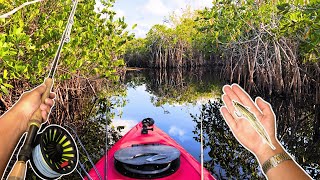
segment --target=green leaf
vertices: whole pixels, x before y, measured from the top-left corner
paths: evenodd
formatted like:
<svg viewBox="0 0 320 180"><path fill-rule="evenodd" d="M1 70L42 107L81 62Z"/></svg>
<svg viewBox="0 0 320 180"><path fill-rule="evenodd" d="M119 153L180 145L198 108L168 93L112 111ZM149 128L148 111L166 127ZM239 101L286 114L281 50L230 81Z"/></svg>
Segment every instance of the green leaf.
<svg viewBox="0 0 320 180"><path fill-rule="evenodd" d="M97 68L95 68L93 69L95 74L97 74L99 71L99 69Z"/></svg>
<svg viewBox="0 0 320 180"><path fill-rule="evenodd" d="M7 80L8 78L8 71L5 69L3 73L3 78Z"/></svg>
<svg viewBox="0 0 320 180"><path fill-rule="evenodd" d="M12 88L14 87L10 84L4 83L2 84L7 88Z"/></svg>
<svg viewBox="0 0 320 180"><path fill-rule="evenodd" d="M9 93L9 92L7 88L5 86L1 85L1 88L2 92L6 94L7 96Z"/></svg>
<svg viewBox="0 0 320 180"><path fill-rule="evenodd" d="M18 28L14 27L13 31L13 35L21 35L23 31L24 30L20 27Z"/></svg>

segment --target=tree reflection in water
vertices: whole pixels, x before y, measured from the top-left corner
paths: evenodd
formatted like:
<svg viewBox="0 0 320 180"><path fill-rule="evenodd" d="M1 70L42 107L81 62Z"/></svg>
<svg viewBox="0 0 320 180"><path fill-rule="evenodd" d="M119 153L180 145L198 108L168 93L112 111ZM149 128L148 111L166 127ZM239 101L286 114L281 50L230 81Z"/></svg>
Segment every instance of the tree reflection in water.
<svg viewBox="0 0 320 180"><path fill-rule="evenodd" d="M264 95L262 92L258 95L270 102L277 117L277 132L278 138L291 155L292 154L302 166L314 179L320 179L320 130L318 116L314 115L316 111L314 105L316 104L312 90L307 94L302 95L299 101L297 97L289 97L282 95ZM196 135L195 139L199 141L200 120L202 117L204 125L205 147L210 149L209 154L211 159L206 162L206 166L214 175L220 179L264 179L255 157L238 143L227 125L220 115L219 109L221 105L220 100L203 104L200 115L196 116L192 116L197 125L193 133ZM153 95L152 103L156 106L161 106L164 104L182 104L188 102L194 102L200 99L206 99L213 98L213 95L218 95L221 90L221 80L218 72L213 70L197 69L190 70L180 69L157 70L152 69L146 70L127 72L125 80L128 87L136 87L142 85L146 85L146 91Z"/></svg>
<svg viewBox="0 0 320 180"><path fill-rule="evenodd" d="M165 104L175 104L194 103L200 99L207 99L212 98L217 95L221 88L220 84L220 80L217 75L217 71L215 70L203 68L197 68L193 69L148 69L140 70L139 72L135 71L126 71L126 84L130 87L134 87L145 84L146 88L146 91L153 95L151 99L152 103L157 107L161 106Z"/></svg>
<svg viewBox="0 0 320 180"><path fill-rule="evenodd" d="M241 146L235 138L221 115L219 110L222 104L221 100L210 102L203 104L200 115L192 115L193 121L197 123L194 132L196 141L200 141L200 120L203 119L203 124L204 148L210 148L209 155L211 159L205 162L205 166L219 179L264 179L257 161L254 156L254 155ZM270 99L266 98L266 100L270 102L276 115L277 121L277 134L278 138L291 155L292 154L296 159L296 160L313 178L318 179L320 178L320 141L318 136L317 138L317 130L318 128L315 122L315 111L312 105L313 101L304 99L301 103L290 100L280 100L277 96Z"/></svg>
<svg viewBox="0 0 320 180"><path fill-rule="evenodd" d="M263 175L257 170L258 164L253 155L248 151L243 148L234 137L232 133L221 115L219 109L221 106L221 102L216 101L210 102L210 101L206 104L202 105L201 115L197 116L192 116L194 120L197 124L194 133L196 135L195 140L200 142L200 121L202 118L203 122L204 148L210 148L209 155L212 159L205 163L205 167L213 173L218 179L222 179L226 177L230 178L243 179L245 178L254 179L261 177ZM218 166L220 168L214 168Z"/></svg>

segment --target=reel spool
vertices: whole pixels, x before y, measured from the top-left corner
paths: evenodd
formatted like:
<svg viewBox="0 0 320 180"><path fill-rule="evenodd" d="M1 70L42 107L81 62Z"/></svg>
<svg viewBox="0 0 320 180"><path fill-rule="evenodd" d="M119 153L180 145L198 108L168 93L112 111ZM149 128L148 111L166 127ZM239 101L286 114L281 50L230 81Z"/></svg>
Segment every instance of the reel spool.
<svg viewBox="0 0 320 180"><path fill-rule="evenodd" d="M31 165L35 173L40 177L44 179L55 179L59 178L64 175L71 174L76 167L78 162L78 150L74 140L67 130L57 125L49 125L44 129L42 133L37 135L36 142L32 151L32 155L30 159Z"/></svg>

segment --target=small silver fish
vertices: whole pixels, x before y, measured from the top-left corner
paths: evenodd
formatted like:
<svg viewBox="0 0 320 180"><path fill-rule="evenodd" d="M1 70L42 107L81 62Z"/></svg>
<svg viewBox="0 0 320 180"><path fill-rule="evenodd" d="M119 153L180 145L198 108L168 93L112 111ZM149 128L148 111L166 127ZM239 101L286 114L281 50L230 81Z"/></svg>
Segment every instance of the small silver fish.
<svg viewBox="0 0 320 180"><path fill-rule="evenodd" d="M272 150L275 150L276 148L272 143L271 139L270 137L261 123L251 111L248 110L250 109L246 107L240 103L233 100L233 104L237 111L235 111L235 114L239 117L245 117L256 131L269 146L270 146Z"/></svg>

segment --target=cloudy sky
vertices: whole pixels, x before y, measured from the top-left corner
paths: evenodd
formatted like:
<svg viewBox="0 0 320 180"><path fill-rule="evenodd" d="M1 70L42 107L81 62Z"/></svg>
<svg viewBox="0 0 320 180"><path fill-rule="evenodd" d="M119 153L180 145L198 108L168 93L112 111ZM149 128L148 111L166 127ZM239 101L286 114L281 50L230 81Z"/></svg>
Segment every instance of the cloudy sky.
<svg viewBox="0 0 320 180"><path fill-rule="evenodd" d="M163 21L167 17L174 12L180 14L182 9L185 9L188 5L193 9L201 9L205 7L210 7L212 3L212 0L117 0L113 9L117 12L117 16L120 17L124 16L125 20L128 24L130 29L134 24L138 24L137 25L133 32L135 33L137 37L144 37L150 28L155 24L164 24Z"/></svg>

